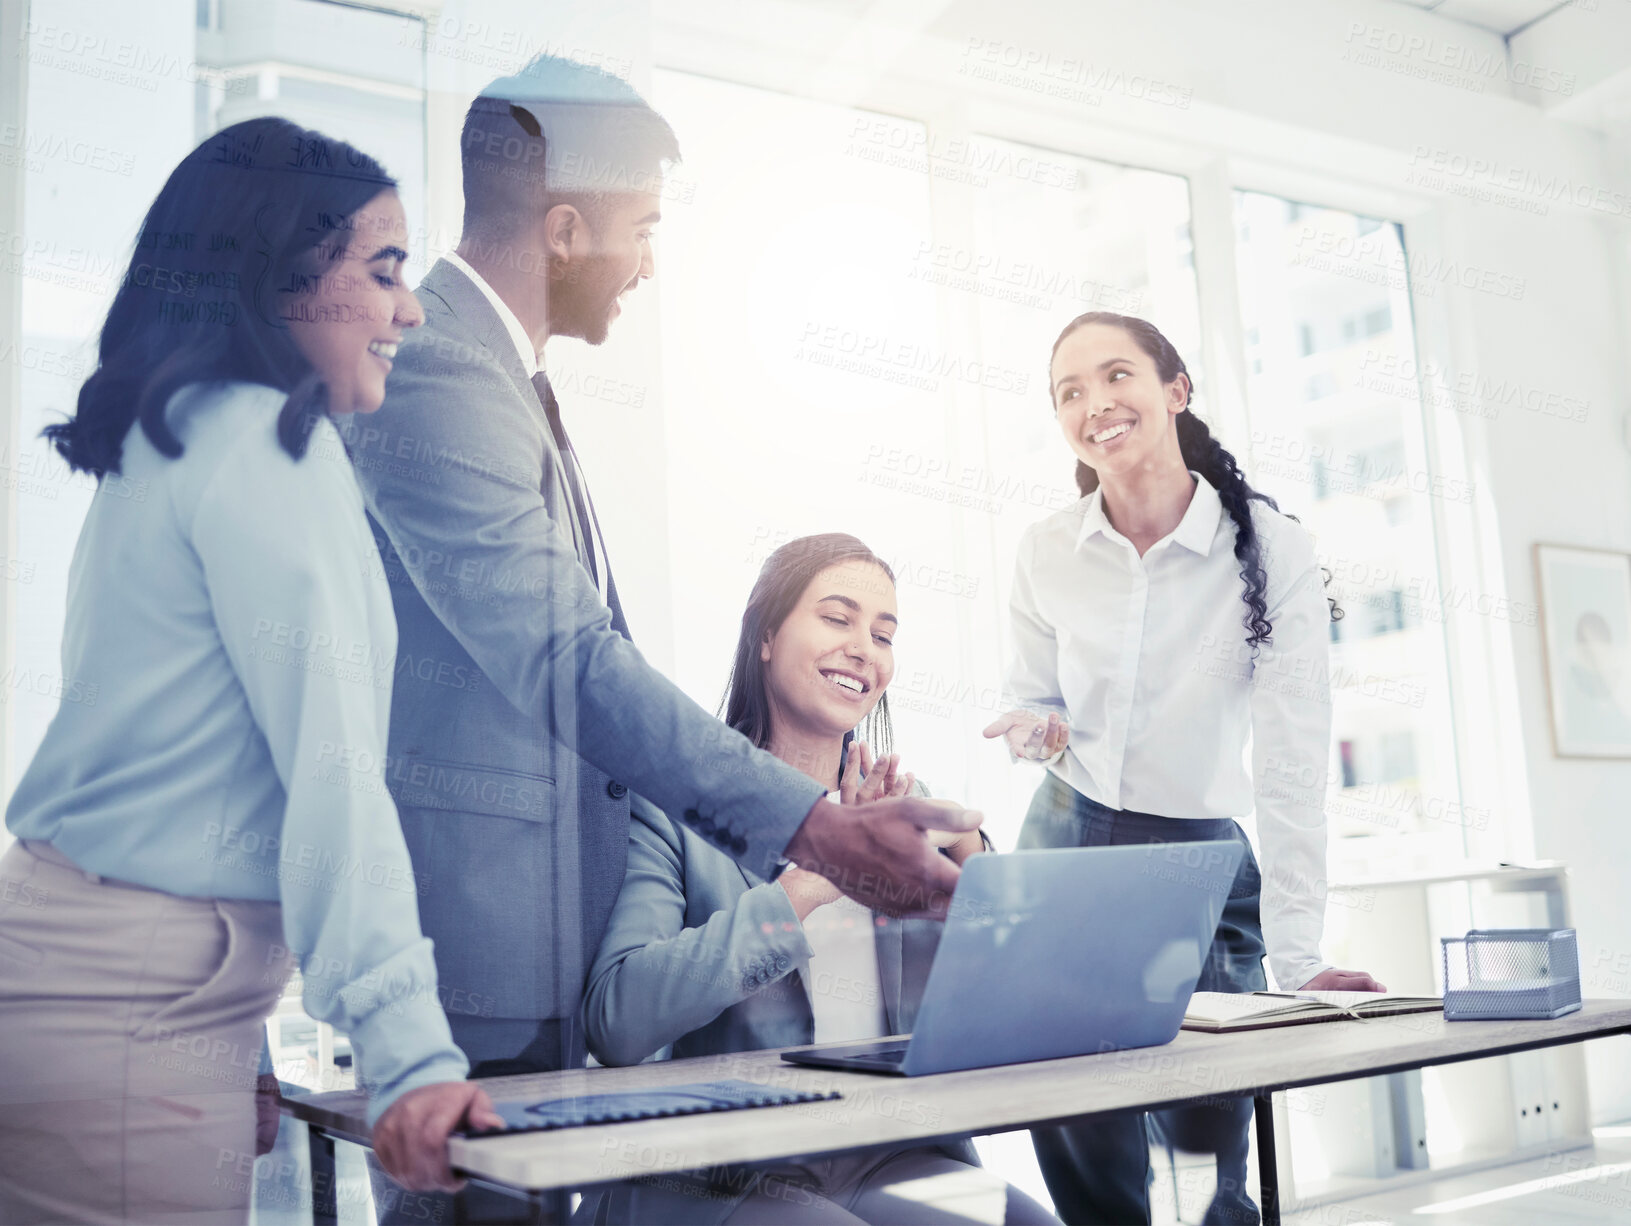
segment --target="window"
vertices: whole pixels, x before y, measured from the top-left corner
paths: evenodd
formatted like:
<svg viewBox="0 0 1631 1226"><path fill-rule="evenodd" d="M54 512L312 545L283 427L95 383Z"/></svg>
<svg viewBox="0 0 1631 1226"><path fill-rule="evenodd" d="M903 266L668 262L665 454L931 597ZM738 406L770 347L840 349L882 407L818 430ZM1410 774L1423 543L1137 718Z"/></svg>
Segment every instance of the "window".
<svg viewBox="0 0 1631 1226"><path fill-rule="evenodd" d="M1333 395L1337 389L1336 377L1329 371L1321 370L1314 373L1307 379L1304 390L1304 399L1309 401L1318 400Z"/></svg>
<svg viewBox="0 0 1631 1226"><path fill-rule="evenodd" d="M676 680L709 708L719 702L745 598L767 554L786 539L813 532L850 531L878 551L897 573L902 622L890 695L902 755L935 790L980 803L1000 846L1013 838L1036 778L1009 770L1003 754L971 755L966 747L998 710L1006 665L999 634L1014 547L1024 527L1076 499L1072 459L1055 426L1046 385L1047 357L1055 336L1072 317L1095 308L1154 318L1190 361L1205 405L1195 278L1187 252L1190 212L1185 180L976 136L949 138L922 124L662 70L653 78L652 99L683 136L685 177L707 208L666 200L658 256L669 536ZM931 204L934 179L975 187L967 232L937 232ZM975 342L950 343L942 320L956 320Z"/></svg>
<svg viewBox="0 0 1631 1226"><path fill-rule="evenodd" d="M903 757L935 790L954 794L965 778L958 738L945 734L959 673L958 609L988 592L960 558L958 500L986 497L953 460L944 405L962 390L989 382L992 396L1009 405L1037 392L1023 374L945 344L935 310L938 279L963 276L964 253L933 242L928 175L929 136L922 124L670 71L657 72L649 96L682 136L684 181L664 199L654 283L660 321L667 534L647 546L670 559L674 678L710 711L721 699L747 595L766 557L787 540L813 533L850 532L876 551L896 573L901 622L890 700Z"/></svg>
<svg viewBox="0 0 1631 1226"><path fill-rule="evenodd" d="M1459 812L1438 562L1430 526L1436 499L1453 495L1430 473L1414 385L1386 373L1415 362L1399 226L1258 193L1236 192L1237 251L1242 324L1262 336L1263 367L1246 380L1252 437L1251 480L1309 527L1345 618L1332 627L1331 678L1336 758L1329 811L1334 862L1380 836L1403 835L1422 853L1463 854L1461 827L1428 815ZM1334 338L1322 348L1314 338Z"/></svg>
<svg viewBox="0 0 1631 1226"><path fill-rule="evenodd" d="M69 564L95 482L70 472L40 437L42 427L72 411L80 384L94 366L96 338L145 210L176 163L210 131L252 116L276 113L344 137L374 155L397 177L422 261L424 188L423 60L418 19L311 0L279 0L233 9L248 20L223 31L218 0L198 0L196 28L176 29L144 19L140 6L98 6L107 39L141 48L146 59L176 63L197 79L191 102L192 127L177 122L159 94L133 90L92 70L97 41L88 42L85 63L66 55L30 64L27 106L29 129L73 139L89 131L66 116L97 116L94 141L106 153L91 160L45 159L29 165L24 184L26 226L32 254L23 273L21 350L37 359L22 363L18 455L8 459L19 475L14 506L18 557L30 562L30 581L16 588L16 677L12 702L9 790L34 754L68 681L57 676ZM34 0L32 18L44 28L77 28L83 19L63 0ZM397 51L365 58L371 77L360 76L352 47L365 44ZM271 57L278 71L248 75L229 66Z"/></svg>
<svg viewBox="0 0 1631 1226"><path fill-rule="evenodd" d="M982 356L1030 374L1028 393L1021 401L985 393L985 460L994 472L1011 473L1074 502L1073 460L1059 436L1046 386L1047 358L1058 333L1075 315L1097 309L1150 319L1169 337L1192 371L1196 411L1207 415L1210 390L1202 360L1198 296L1190 245L1190 204L1186 181L1176 176L1042 151L992 139L989 148L1014 160L1047 158L1060 169L1047 177L994 179L973 195L974 225L971 250L991 271L987 275L955 282L958 299L975 305ZM1000 556L1011 559L1021 531L1050 508L1033 500L991 517Z"/></svg>
<svg viewBox="0 0 1631 1226"><path fill-rule="evenodd" d="M259 5L235 7L232 27L222 30L218 17L211 35L199 39L200 88L208 90L195 138L252 117L275 115L342 138L379 160L399 183L411 239L409 276L415 280L425 271L425 26L419 18L324 0L264 0ZM368 46L370 54L359 59L354 48Z"/></svg>
<svg viewBox="0 0 1631 1226"><path fill-rule="evenodd" d="M1197 283L1190 245L1191 205L1187 181L1177 176L990 140L981 147L1010 164L1053 168L1043 175L995 177L973 194L972 251L984 256L992 273L956 282L953 298L961 306L973 305L981 358L1027 375L1031 381L1023 398L982 390L984 433L973 462L1004 495L970 522L971 540L990 541L981 564L993 577L993 587L1002 597L991 624L992 645L982 644L974 661L975 693L992 697L1000 690L1008 661L994 647L1006 618L1006 600L1019 536L1030 524L1077 499L1073 458L1060 436L1045 383L1050 346L1069 319L1089 310L1106 310L1149 318L1168 336L1191 370L1196 411L1215 422L1218 399L1203 362ZM984 782L998 793L978 797L1000 846L1008 830L1015 833L1039 779L1031 772L1010 770L1001 754L984 757ZM974 737L992 716L981 710L970 731Z"/></svg>

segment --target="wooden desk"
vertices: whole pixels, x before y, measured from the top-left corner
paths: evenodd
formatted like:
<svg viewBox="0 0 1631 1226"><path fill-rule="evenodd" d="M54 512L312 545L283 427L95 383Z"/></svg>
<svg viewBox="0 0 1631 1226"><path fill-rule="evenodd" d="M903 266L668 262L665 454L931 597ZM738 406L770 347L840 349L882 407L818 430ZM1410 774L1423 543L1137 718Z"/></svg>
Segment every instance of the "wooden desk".
<svg viewBox="0 0 1631 1226"><path fill-rule="evenodd" d="M1166 1046L914 1078L880 1076L789 1066L772 1050L633 1066L491 1079L483 1082L496 1100L534 1100L728 1078L779 1087L841 1091L843 1099L828 1102L449 1142L453 1167L483 1181L526 1192L587 1187L646 1175L914 1142L936 1137L1001 1132L1106 1112L1184 1105L1222 1097L1255 1098L1264 1223L1279 1221L1271 1093L1281 1090L1631 1033L1631 1001L1590 1001L1579 1012L1551 1021L1447 1022L1436 1012L1361 1022L1343 1021L1222 1035L1183 1032ZM284 1110L312 1127L313 1185L320 1185L317 1163L324 1133L366 1144L363 1096L353 1091L287 1101Z"/></svg>

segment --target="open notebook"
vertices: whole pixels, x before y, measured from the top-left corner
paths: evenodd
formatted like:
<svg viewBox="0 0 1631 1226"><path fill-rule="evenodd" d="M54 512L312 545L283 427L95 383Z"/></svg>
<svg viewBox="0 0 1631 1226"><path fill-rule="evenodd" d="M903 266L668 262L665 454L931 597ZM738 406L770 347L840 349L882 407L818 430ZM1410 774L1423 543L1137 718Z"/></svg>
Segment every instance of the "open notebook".
<svg viewBox="0 0 1631 1226"><path fill-rule="evenodd" d="M1184 1029L1213 1032L1227 1032L1347 1019L1359 1020L1401 1014L1442 1010L1442 998L1394 993L1323 991L1291 993L1262 992L1237 994L1200 991L1193 994L1182 1024Z"/></svg>

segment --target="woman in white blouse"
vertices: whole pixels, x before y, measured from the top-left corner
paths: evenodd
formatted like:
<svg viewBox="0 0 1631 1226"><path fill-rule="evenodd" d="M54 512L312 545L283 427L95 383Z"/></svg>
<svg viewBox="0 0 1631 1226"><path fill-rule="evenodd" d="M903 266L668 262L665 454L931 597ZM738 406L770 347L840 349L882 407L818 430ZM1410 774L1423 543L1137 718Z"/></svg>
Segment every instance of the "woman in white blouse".
<svg viewBox="0 0 1631 1226"><path fill-rule="evenodd" d="M1095 311L1072 320L1055 343L1048 382L1057 422L1073 454L1082 499L1028 529L1020 544L1010 608L1015 653L1009 688L1018 706L985 729L986 737L1005 737L1014 756L1048 763L1020 835L1020 848L1238 839L1246 852L1198 986L1213 991L1262 990L1264 949L1281 989L1381 990L1369 975L1332 969L1320 956L1325 884L1324 794L1330 738L1328 625L1333 616L1309 532L1247 483L1236 461L1190 408L1191 381L1181 356L1155 326L1136 318ZM1058 1212L1066 1222L1149 1222L1146 1117L1139 1115L1034 1131L1038 1155ZM1257 1209L1245 1192L1249 1098L1219 1106L1158 1113L1158 1126L1175 1146L1218 1154L1218 1186L1205 1222L1257 1222ZM1237 820L1255 810L1263 872Z"/></svg>
<svg viewBox="0 0 1631 1226"><path fill-rule="evenodd" d="M415 877L382 773L395 649L393 610L354 474L329 414L377 410L398 340L424 316L401 276L408 231L394 182L363 152L278 118L234 124L206 140L174 170L145 216L74 416L45 432L71 467L99 481L72 559L62 657L63 701L10 803L6 823L17 838L0 865L0 1222L245 1222L249 1216L263 1024L298 963L308 1013L349 1032L380 1158L400 1182L420 1190L456 1187L445 1153L451 1127L499 1123L449 1034L429 943L419 931Z"/></svg>
<svg viewBox="0 0 1631 1226"><path fill-rule="evenodd" d="M794 1045L875 1038L911 1030L940 934L938 921L890 919L844 897L824 876L794 864L768 882L742 868L690 826L636 805L626 879L592 969L584 1007L588 1048L603 1064L632 1065L669 1046L675 1058ZM791 540L767 559L745 611L724 708L725 722L851 802L912 791L913 776L900 774L898 756L887 753L874 764L857 728L888 748L887 688L894 674L895 582L887 566L853 536L827 534ZM584 1216L613 1223L854 1223L1052 1222L1036 1202L982 1169L967 1138L857 1155L797 1161L759 1170L731 1167L622 1185ZM984 844L972 831L942 849L960 864Z"/></svg>

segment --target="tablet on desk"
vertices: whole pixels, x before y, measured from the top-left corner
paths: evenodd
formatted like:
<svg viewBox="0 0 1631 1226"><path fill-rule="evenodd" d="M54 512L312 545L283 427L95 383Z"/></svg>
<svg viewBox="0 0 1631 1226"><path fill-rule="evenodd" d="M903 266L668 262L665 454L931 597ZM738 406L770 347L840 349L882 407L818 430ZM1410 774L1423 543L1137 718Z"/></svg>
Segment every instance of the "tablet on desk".
<svg viewBox="0 0 1631 1226"><path fill-rule="evenodd" d="M500 1102L494 1108L505 1121L505 1128L489 1130L460 1130L458 1135L475 1138L613 1123L836 1099L842 1096L837 1092L796 1091L777 1089L738 1080L686 1084L645 1091L585 1095L529 1102Z"/></svg>

